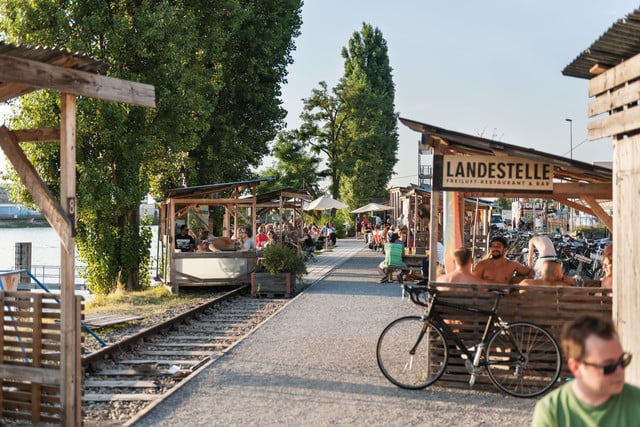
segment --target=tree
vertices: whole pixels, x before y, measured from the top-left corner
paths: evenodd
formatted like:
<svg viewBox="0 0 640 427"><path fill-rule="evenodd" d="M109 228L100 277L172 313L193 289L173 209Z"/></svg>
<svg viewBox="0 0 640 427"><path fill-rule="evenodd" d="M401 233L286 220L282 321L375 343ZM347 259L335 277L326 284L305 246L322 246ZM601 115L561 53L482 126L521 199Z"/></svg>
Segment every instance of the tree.
<svg viewBox="0 0 640 427"><path fill-rule="evenodd" d="M345 59L345 73L338 84L330 91L326 82L319 82L319 89L313 89L310 97L305 99L301 117L303 123L298 131L299 138L309 144L312 150L326 156L331 179L330 192L335 199L339 197L353 206L365 203L373 196L378 196L384 193L397 159L396 154L398 145L397 124L397 115L394 111L394 90L386 43L380 31L364 23L361 32L355 32L349 43L349 48L343 48L342 54Z"/></svg>
<svg viewBox="0 0 640 427"><path fill-rule="evenodd" d="M156 89L157 109L151 110L83 99L78 101L78 247L80 255L88 264L88 284L95 292L109 292L117 286L137 290L145 282L149 263L149 232L139 228L138 204L150 191L159 196L166 189L204 180L208 183L226 175L246 175L247 165L256 164L282 120L283 113L272 105L279 106L279 86L283 81L299 22L300 1L254 3L237 0L191 1L147 0L98 4L89 0L70 2L17 0L0 4L0 29L9 43L63 47L105 60L112 66L108 75L153 84ZM15 127L57 126L59 111L56 94L37 92L21 99L20 113L11 124ZM57 146L38 144L26 148L27 154L54 193L59 194L59 159ZM265 46L256 33L260 23L269 44ZM214 162L221 158L224 174ZM247 148L242 144L245 138L251 139ZM258 81L264 82L263 86L251 87ZM276 20L279 13L284 24Z"/></svg>
<svg viewBox="0 0 640 427"><path fill-rule="evenodd" d="M270 167L264 170L261 175L264 177L269 176L274 177L274 180L266 182L260 185L259 192L263 193L283 188L291 188L306 191L310 194L312 198L316 198L319 194L319 185L318 180L324 176L318 169L321 159L305 150L305 146L301 141L297 140L295 132L289 131L284 131L279 134L274 146L273 152L276 162Z"/></svg>

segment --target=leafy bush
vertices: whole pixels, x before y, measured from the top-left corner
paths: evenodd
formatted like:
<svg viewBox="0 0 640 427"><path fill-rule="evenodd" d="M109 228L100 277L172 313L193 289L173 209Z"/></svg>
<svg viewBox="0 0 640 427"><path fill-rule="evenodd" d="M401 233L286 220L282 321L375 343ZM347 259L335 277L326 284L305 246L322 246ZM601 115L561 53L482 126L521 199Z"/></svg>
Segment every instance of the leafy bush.
<svg viewBox="0 0 640 427"><path fill-rule="evenodd" d="M274 244L264 249L263 254L262 266L270 273L273 274L289 272L299 277L307 273L306 265L304 264L304 260L298 256L296 249L291 246L287 245Z"/></svg>

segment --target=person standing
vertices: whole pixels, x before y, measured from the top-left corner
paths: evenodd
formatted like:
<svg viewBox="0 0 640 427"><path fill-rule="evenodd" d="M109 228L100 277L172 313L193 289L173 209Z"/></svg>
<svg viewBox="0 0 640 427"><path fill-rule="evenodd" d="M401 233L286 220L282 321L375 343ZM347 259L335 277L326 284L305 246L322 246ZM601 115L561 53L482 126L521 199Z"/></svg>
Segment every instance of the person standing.
<svg viewBox="0 0 640 427"><path fill-rule="evenodd" d="M556 259L557 255L554 245L550 238L547 235L539 234L530 238L528 245L528 258L527 265L535 270L536 278L540 278L540 268L544 260L552 260ZM535 265L533 261L535 251L539 252Z"/></svg>
<svg viewBox="0 0 640 427"><path fill-rule="evenodd" d="M612 321L591 315L582 315L564 326L561 336L561 343L568 367L574 376L574 380L563 385L538 401L535 407L532 427L594 426L637 426L640 422L640 388L625 382L625 369L631 362L631 354L624 352Z"/></svg>
<svg viewBox="0 0 640 427"><path fill-rule="evenodd" d="M533 269L518 263L510 260L505 257L508 247L508 242L503 236L495 236L490 243L490 258L481 261L477 264L473 273L480 280L490 283L498 283L509 284L512 278L515 273L533 278Z"/></svg>

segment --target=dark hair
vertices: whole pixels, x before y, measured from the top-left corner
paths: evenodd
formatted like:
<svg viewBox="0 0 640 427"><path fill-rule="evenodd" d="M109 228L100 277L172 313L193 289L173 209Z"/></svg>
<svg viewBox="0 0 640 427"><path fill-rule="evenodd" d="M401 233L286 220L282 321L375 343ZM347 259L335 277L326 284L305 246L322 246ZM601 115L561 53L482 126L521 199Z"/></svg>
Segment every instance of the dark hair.
<svg viewBox="0 0 640 427"><path fill-rule="evenodd" d="M181 231L187 228L188 226L185 224L183 224L180 228Z"/></svg>
<svg viewBox="0 0 640 427"><path fill-rule="evenodd" d="M244 230L245 233L246 231L247 236L251 238L252 236L252 229L249 227L245 227Z"/></svg>
<svg viewBox="0 0 640 427"><path fill-rule="evenodd" d="M389 243L393 243L396 242L399 238L398 234L396 233L392 233L389 240L391 242Z"/></svg>
<svg viewBox="0 0 640 427"><path fill-rule="evenodd" d="M580 362L585 355L585 341L591 334L605 340L609 340L617 336L616 330L614 324L610 319L589 315L583 315L567 323L563 328L561 334L561 341L564 353L567 359L572 358Z"/></svg>
<svg viewBox="0 0 640 427"><path fill-rule="evenodd" d="M504 246L502 247L508 248L508 242L505 237L500 236L496 236L491 239L490 244L491 246L495 241L499 242Z"/></svg>

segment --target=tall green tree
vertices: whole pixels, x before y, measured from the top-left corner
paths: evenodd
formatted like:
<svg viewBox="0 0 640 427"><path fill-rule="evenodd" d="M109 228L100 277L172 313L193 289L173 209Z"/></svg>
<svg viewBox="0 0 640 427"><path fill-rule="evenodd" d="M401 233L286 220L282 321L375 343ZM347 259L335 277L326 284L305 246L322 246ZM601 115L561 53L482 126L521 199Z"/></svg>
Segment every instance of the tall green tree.
<svg viewBox="0 0 640 427"><path fill-rule="evenodd" d="M299 138L307 142L315 153L323 153L326 158L331 180L330 191L333 197L340 198L352 206L363 204L372 197L383 195L397 160L396 154L398 146L397 115L394 110L394 99L395 93L389 61L386 42L379 29L363 23L362 30L353 34L347 48L343 48L342 54L345 60L345 72L339 83L330 91L326 82L320 82L318 89L313 89L310 97L305 99L301 118L303 122L298 131Z"/></svg>
<svg viewBox="0 0 640 427"><path fill-rule="evenodd" d="M202 154L210 152L226 159L221 168L245 167L256 162L275 133L283 114L276 109L266 109L268 99L279 95L278 85L284 82L285 68L297 29L295 20L300 8L300 1L263 2L264 11L251 1L229 0L202 1L144 0L129 2L78 0L73 2L16 0L0 3L0 28L9 43L63 47L101 59L111 64L110 76L154 84L158 108L150 110L87 99L78 102L78 246L81 257L88 262L88 283L96 292L109 292L115 288L138 289L148 271L150 233L139 227L138 205L150 190L157 196L166 188L214 181L226 175L212 167L215 157ZM15 127L56 126L60 117L57 94L37 92L22 99L20 115L11 124ZM57 194L59 158L57 146L40 144L27 148L28 155L52 190ZM259 36L239 44L238 39L249 26L270 14L272 2L276 13L285 13L285 7L290 7L286 27L271 16L263 23L265 32L282 41L278 46L262 46ZM255 81L243 80L244 76L256 73L270 82L263 86L250 88ZM242 113L265 107L264 117L253 121ZM242 139L251 137L254 151L241 149ZM244 90L251 91L259 103L236 95ZM244 52L246 64L269 64L252 68L237 62ZM221 105L227 105L225 119L217 115ZM279 106L278 99L270 102Z"/></svg>
<svg viewBox="0 0 640 427"><path fill-rule="evenodd" d="M260 185L259 190L260 193L268 192L282 188L291 188L308 192L315 199L319 194L319 179L323 178L323 174L319 170L321 159L307 150L305 144L297 139L296 133L292 131L284 131L279 133L273 149L273 154L276 159L275 163L260 174L264 177L271 176L275 180L266 182Z"/></svg>

